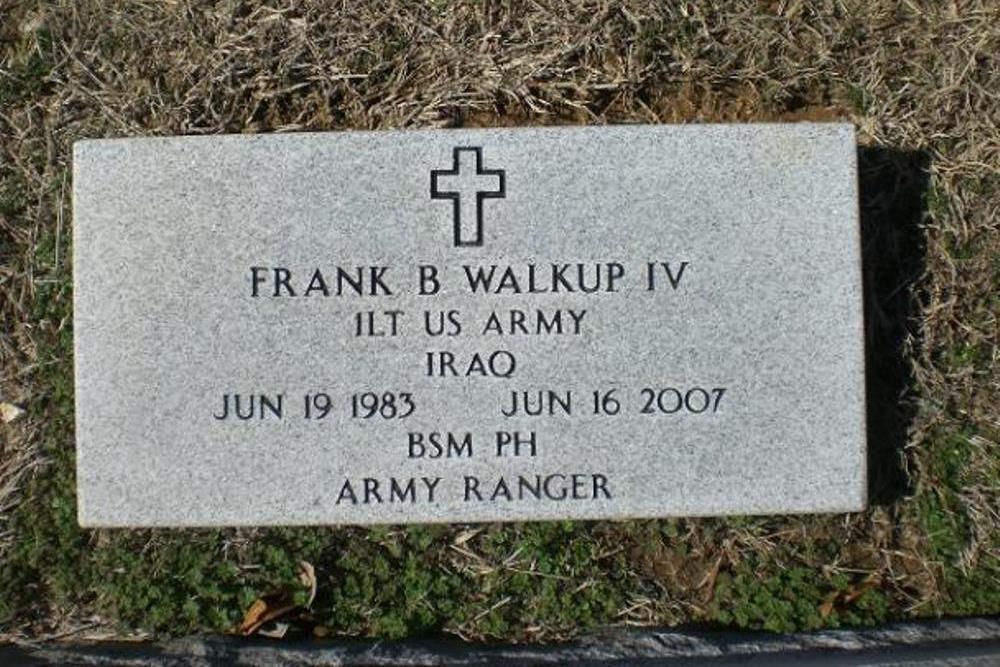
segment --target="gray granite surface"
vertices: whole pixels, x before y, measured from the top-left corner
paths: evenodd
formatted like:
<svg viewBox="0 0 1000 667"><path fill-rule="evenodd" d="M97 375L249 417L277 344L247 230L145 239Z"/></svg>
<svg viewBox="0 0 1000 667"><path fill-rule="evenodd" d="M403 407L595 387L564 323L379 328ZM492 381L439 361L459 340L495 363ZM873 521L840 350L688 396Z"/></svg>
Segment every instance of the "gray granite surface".
<svg viewBox="0 0 1000 667"><path fill-rule="evenodd" d="M155 138L79 141L74 148L74 237L77 448L80 522L89 526L180 526L440 522L854 511L865 507L864 359L855 139L850 124L790 124L500 129Z"/></svg>

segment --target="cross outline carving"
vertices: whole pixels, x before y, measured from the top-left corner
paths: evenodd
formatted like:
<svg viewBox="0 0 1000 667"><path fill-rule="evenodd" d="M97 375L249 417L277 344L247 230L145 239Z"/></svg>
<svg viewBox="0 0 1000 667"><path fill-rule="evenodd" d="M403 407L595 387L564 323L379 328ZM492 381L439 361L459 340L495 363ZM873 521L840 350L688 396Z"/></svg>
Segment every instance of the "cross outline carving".
<svg viewBox="0 0 1000 667"><path fill-rule="evenodd" d="M483 169L482 146L455 146L452 150L452 169L431 169L430 198L452 200L454 245L458 247L478 247L483 245L483 202L487 199L501 199L506 197L506 188L505 169ZM460 190L440 190L438 186L439 176L460 176L461 156L462 152L475 154L475 176L494 176L498 178L499 185L497 190L476 191L475 204L476 230L474 239L470 241L463 240L462 236L461 201L463 194Z"/></svg>

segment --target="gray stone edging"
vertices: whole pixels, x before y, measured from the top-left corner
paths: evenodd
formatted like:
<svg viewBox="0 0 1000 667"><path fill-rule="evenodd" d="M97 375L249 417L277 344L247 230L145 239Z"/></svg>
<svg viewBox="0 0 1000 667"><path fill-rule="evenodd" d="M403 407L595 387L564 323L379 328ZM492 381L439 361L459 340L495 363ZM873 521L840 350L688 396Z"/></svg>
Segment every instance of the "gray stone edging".
<svg viewBox="0 0 1000 667"><path fill-rule="evenodd" d="M861 665L1000 665L1000 618L972 618L929 622L896 624L874 629L838 630L783 635L762 633L656 630L607 630L570 643L549 645L469 644L447 639L392 641L330 640L280 641L246 640L234 637L189 637L157 643L44 643L0 647L0 664L13 667L36 665L142 665L193 666L237 665L256 666L283 664L319 666L402 665L557 665L569 663L589 665L670 664L726 665L731 664Z"/></svg>

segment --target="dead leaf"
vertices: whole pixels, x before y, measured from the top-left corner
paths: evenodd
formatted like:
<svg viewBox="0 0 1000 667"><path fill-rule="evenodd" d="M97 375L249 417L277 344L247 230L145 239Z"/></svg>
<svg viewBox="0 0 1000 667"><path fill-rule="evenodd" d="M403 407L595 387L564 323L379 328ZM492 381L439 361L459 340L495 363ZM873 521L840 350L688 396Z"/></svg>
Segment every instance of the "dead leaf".
<svg viewBox="0 0 1000 667"><path fill-rule="evenodd" d="M714 564L706 574L702 581L698 584L698 588L704 587L705 591L702 597L702 602L706 604L711 601L714 596L715 585L718 577L722 561L721 556L716 559Z"/></svg>
<svg viewBox="0 0 1000 667"><path fill-rule="evenodd" d="M826 619L832 612L839 593L835 591L825 597L818 609L821 618Z"/></svg>
<svg viewBox="0 0 1000 667"><path fill-rule="evenodd" d="M247 610L238 631L245 636L257 634L268 638L283 638L291 625L287 622L277 622L281 619L294 621L296 618L288 618L294 613L297 618L312 604L316 596L317 584L314 567L306 561L300 561L299 580L309 591L308 599L304 607L294 603L292 594L287 593L256 599Z"/></svg>
<svg viewBox="0 0 1000 667"><path fill-rule="evenodd" d="M878 575L874 573L868 576L860 585L850 587L843 597L844 603L851 603L868 591L874 589L879 582Z"/></svg>
<svg viewBox="0 0 1000 667"><path fill-rule="evenodd" d="M835 591L827 595L818 609L820 616L824 619L828 617L833 611L838 602L842 605L848 605L868 591L876 587L879 580L877 575L873 573L858 585L851 584L845 591Z"/></svg>
<svg viewBox="0 0 1000 667"><path fill-rule="evenodd" d="M462 545L480 533L484 529L480 528L473 529L469 529L461 531L453 540L453 544L458 546Z"/></svg>
<svg viewBox="0 0 1000 667"><path fill-rule="evenodd" d="M302 583L309 591L308 599L305 605L307 608L311 607L316 595L317 589L317 582L314 567L306 561L299 562L300 569L299 578Z"/></svg>
<svg viewBox="0 0 1000 667"><path fill-rule="evenodd" d="M16 405L6 402L0 402L0 420L4 423L11 423L25 414L24 410Z"/></svg>
<svg viewBox="0 0 1000 667"><path fill-rule="evenodd" d="M279 597L270 599L258 598L247 611L238 631L246 636L255 634L266 624L288 614L298 607L286 597Z"/></svg>
<svg viewBox="0 0 1000 667"><path fill-rule="evenodd" d="M266 602L258 598L251 605L245 613L244 618L239 628L240 634L249 634L250 629L258 625L262 616L266 613L268 606Z"/></svg>

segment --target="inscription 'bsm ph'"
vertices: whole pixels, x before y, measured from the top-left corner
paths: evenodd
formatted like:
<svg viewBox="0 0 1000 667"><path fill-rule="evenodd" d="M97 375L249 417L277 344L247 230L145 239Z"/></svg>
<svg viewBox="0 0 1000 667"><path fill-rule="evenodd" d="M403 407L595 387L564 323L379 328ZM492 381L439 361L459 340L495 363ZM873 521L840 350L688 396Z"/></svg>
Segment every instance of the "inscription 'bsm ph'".
<svg viewBox="0 0 1000 667"><path fill-rule="evenodd" d="M431 199L450 199L453 204L454 246L482 246L484 242L483 237L483 201L488 198L505 198L505 171L501 169L484 169L482 162L482 147L475 146L453 147L453 164L451 169L431 170ZM474 217L474 228L470 229L470 221ZM474 205L474 215L470 212L469 207Z"/></svg>

